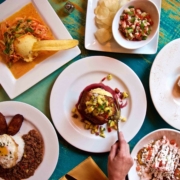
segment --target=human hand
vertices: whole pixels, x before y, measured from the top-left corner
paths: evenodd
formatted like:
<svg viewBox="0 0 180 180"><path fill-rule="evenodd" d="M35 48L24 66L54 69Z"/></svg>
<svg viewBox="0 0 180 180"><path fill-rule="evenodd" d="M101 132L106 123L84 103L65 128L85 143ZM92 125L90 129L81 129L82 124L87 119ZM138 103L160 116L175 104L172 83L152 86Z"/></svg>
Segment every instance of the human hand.
<svg viewBox="0 0 180 180"><path fill-rule="evenodd" d="M118 141L113 145L112 145L110 153L108 159L108 174L109 180L125 180L126 175L127 175L129 170L132 166L133 164L133 160L130 154L130 151L129 146L125 140L123 135L122 132L119 132L119 141Z"/></svg>

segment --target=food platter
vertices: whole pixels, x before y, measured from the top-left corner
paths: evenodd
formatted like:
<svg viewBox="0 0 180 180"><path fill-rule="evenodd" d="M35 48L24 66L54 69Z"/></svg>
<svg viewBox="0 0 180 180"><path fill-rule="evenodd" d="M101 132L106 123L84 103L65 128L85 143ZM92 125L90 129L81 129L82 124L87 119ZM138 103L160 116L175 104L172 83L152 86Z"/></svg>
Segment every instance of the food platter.
<svg viewBox="0 0 180 180"><path fill-rule="evenodd" d="M88 0L87 11L86 19L85 38L85 48L89 50L101 51L108 52L124 53L135 54L155 54L157 50L158 44L159 32L159 28L157 33L155 36L152 41L143 47L136 49L132 50L128 49L126 49L117 44L115 40L113 39L108 42L105 44L100 44L96 39L94 35L94 32L95 34L97 28L95 24L94 17L95 17L94 13L94 9L96 8L98 0ZM157 7L159 11L159 15L160 14L161 8L161 0L152 0Z"/></svg>
<svg viewBox="0 0 180 180"><path fill-rule="evenodd" d="M177 130L169 129L160 129L155 131L154 131L148 134L144 137L136 144L131 153L132 158L134 159L136 157L139 150L144 147L144 145L148 144L149 143L153 140L157 140L163 137L164 136L165 136L169 139L171 140L171 139L175 140L175 143L176 141L179 147L180 143L180 140L179 142L180 134ZM129 172L128 175L129 180L140 180L140 178L137 173L136 168L136 163L134 160L134 163Z"/></svg>
<svg viewBox="0 0 180 180"><path fill-rule="evenodd" d="M50 99L50 110L53 122L57 130L65 140L69 142L72 145L82 150L90 152L97 152L97 153L109 151L111 146L117 139L117 134L115 130L110 133L106 132L106 137L104 138L98 136L92 135L89 131L85 129L83 123L78 119L73 119L71 112L73 108L77 102L81 91L88 85L93 83L97 83L108 74L112 74L113 78L111 81L104 82L104 84L109 86L114 89L117 88L121 91L125 91L129 92L130 96L127 107L123 108L121 114L127 118L127 122L123 123L120 123L120 130L124 133L125 139L129 142L136 134L139 130L145 118L147 102L146 101L146 95L143 86L141 82L137 76L128 66L121 62L115 59L103 56L91 56L77 61L69 66L60 74L55 83L52 89Z"/></svg>
<svg viewBox="0 0 180 180"><path fill-rule="evenodd" d="M48 58L37 65L32 69L20 78L16 79L14 77L7 66L3 63L0 61L1 76L0 77L0 83L10 98L12 99L19 95L34 85L66 63L75 57L79 54L80 54L80 51L78 47L76 47L71 49L58 52ZM72 39L71 35L69 33L51 6L48 1L38 0L26 0L12 1L8 0L4 2L3 2L0 7L1 14L0 15L0 21L4 20L5 19L16 12L24 6L32 1L33 5L37 8L37 10L46 23L50 28L54 35L56 39ZM6 11L3 10L6 9Z"/></svg>
<svg viewBox="0 0 180 180"><path fill-rule="evenodd" d="M169 124L175 128L180 130L180 125L179 121L180 117L180 86L179 88L177 84L180 76L179 57L180 55L180 39L177 39L169 43L159 52L154 61L151 69L150 76L150 81L149 81L152 100L156 109L162 118Z"/></svg>
<svg viewBox="0 0 180 180"><path fill-rule="evenodd" d="M5 101L0 103L0 109L1 113L5 116L7 120L12 117L16 114L20 114L23 115L25 119L19 132L17 133L20 135L28 134L29 130L35 129L39 131L42 136L44 143L44 153L43 160L36 170L34 175L27 179L30 180L43 179L47 179L50 177L54 170L56 166L58 160L59 152L59 148L58 139L55 131L52 125L47 117L42 113L38 110L32 106L24 103L18 102ZM52 146L53 148L53 154L52 151Z"/></svg>

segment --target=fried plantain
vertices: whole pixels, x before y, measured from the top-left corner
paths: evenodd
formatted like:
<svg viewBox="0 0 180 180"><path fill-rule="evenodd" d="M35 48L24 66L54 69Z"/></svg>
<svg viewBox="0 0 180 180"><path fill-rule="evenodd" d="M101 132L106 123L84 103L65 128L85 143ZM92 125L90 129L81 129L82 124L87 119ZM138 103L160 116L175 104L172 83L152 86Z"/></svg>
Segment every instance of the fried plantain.
<svg viewBox="0 0 180 180"><path fill-rule="evenodd" d="M143 161L142 163L142 155L145 148L141 148L143 149L140 149L137 155L137 159L140 165L145 165Z"/></svg>
<svg viewBox="0 0 180 180"><path fill-rule="evenodd" d="M0 114L0 135L8 133L7 132L7 127L8 129L7 125L6 120L3 114L1 112Z"/></svg>
<svg viewBox="0 0 180 180"><path fill-rule="evenodd" d="M12 135L13 136L14 135L19 131L24 120L24 117L22 115L18 114L16 114L12 119L10 122L10 124L8 126L7 133L8 135Z"/></svg>

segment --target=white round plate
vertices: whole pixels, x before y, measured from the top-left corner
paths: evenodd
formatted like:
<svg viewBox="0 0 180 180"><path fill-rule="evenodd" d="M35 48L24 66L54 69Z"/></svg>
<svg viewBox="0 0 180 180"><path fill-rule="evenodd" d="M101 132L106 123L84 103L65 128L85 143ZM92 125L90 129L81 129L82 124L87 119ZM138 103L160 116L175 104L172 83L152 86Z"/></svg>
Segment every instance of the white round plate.
<svg viewBox="0 0 180 180"><path fill-rule="evenodd" d="M130 97L128 99L128 105L121 110L121 115L127 117L127 122L121 123L121 128L120 129L124 134L126 140L129 141L134 137L139 130L144 120L146 111L146 97L145 92L140 80L137 76L129 67L118 60L103 56L91 56L77 61L69 66L60 74L55 83L52 89L50 100L50 109L52 118L55 126L64 139L74 146L82 150L92 152L105 152L109 151L111 146L117 139L117 134L115 130L109 133L105 132L106 137L104 138L95 135L90 133L90 131L84 128L84 123L81 122L80 118L78 119L72 118L72 110L78 100L80 94L85 87L93 83L98 83L105 77L109 74L113 74L113 79L110 81L104 81L104 84L109 86L113 89L117 88L121 91L127 91Z"/></svg>
<svg viewBox="0 0 180 180"><path fill-rule="evenodd" d="M164 136L165 136L170 140L175 140L179 147L180 143L180 132L176 130L170 129L160 129L155 131L154 131L148 134L139 141L133 149L131 153L132 158L134 159L137 155L138 151L144 147L144 145L148 144L149 143L153 140L156 140L162 138ZM136 168L136 163L134 160L134 163L128 174L129 180L140 180L140 178L137 173Z"/></svg>
<svg viewBox="0 0 180 180"><path fill-rule="evenodd" d="M1 102L0 105L0 112L4 115L6 119L12 118L15 114L19 114L23 115L25 119L18 134L20 135L27 134L30 130L35 129L39 131L43 139L44 143L44 153L43 160L36 170L33 176L32 176L27 180L47 179L51 176L56 166L58 160L59 152L59 145L56 132L49 120L44 114L34 107L24 103L20 102L7 101L5 102Z"/></svg>
<svg viewBox="0 0 180 180"><path fill-rule="evenodd" d="M164 47L159 53L156 57L153 63L150 74L150 91L152 99L153 102L156 109L162 118L169 124L175 128L180 130L180 87L178 87L177 83L180 78L180 39L178 39L171 42Z"/></svg>

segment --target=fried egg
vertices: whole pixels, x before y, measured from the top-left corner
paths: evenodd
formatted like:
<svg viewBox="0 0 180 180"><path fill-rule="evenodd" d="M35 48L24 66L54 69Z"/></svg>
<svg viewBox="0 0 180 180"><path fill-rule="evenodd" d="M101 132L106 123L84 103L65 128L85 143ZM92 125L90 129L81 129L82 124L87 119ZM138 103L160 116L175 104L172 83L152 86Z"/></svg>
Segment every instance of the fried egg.
<svg viewBox="0 0 180 180"><path fill-rule="evenodd" d="M0 165L4 168L11 168L17 164L21 159L23 155L24 151L24 143L23 139L19 136L18 135L14 136L10 136L6 134L2 134L4 135L0 135Z"/></svg>

